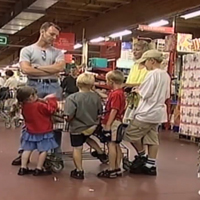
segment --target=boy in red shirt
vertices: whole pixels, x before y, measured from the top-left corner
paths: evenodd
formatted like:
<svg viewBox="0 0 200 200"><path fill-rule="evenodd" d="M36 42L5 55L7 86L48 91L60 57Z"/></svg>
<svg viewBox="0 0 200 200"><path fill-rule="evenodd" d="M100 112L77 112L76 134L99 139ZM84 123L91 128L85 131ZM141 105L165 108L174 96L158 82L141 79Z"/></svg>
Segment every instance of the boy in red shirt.
<svg viewBox="0 0 200 200"><path fill-rule="evenodd" d="M126 100L123 89L122 89L124 81L124 76L122 72L117 70L107 72L106 77L107 85L109 85L112 89L112 90L109 94L105 108L105 114L102 123L104 134L106 134L107 138L109 153L109 169L106 170L99 173L98 176L99 177L111 178L115 178L119 175L121 175L121 170L120 166L122 158L122 152L120 146L120 144L116 142L117 136L117 131L120 124L122 124L122 121L125 109Z"/></svg>

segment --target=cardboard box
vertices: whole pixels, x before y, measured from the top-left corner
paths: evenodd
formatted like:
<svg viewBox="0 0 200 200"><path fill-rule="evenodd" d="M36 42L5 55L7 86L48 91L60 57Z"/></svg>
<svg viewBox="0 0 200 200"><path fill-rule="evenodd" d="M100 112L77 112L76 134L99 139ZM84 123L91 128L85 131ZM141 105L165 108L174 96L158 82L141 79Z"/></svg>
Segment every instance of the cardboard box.
<svg viewBox="0 0 200 200"><path fill-rule="evenodd" d="M190 34L176 33L178 34L169 35L165 37L165 51L175 51L188 52L192 51L192 44L193 46L192 39L192 35Z"/></svg>

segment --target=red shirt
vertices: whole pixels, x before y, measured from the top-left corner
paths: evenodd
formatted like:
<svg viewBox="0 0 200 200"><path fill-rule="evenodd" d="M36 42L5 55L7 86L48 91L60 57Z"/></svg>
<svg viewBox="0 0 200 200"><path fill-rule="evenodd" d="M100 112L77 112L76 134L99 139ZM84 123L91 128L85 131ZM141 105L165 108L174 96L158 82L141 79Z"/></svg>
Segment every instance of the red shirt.
<svg viewBox="0 0 200 200"><path fill-rule="evenodd" d="M22 105L22 114L24 118L25 124L26 127L28 132L34 134L42 134L50 132L53 130L53 123L51 117L54 112L58 109L57 100L56 98L50 98L45 102L39 101L31 102L27 102Z"/></svg>
<svg viewBox="0 0 200 200"><path fill-rule="evenodd" d="M102 124L106 124L109 118L110 113L112 109L116 109L117 111L117 113L115 119L116 120L122 121L125 110L126 100L123 89L118 89L111 91L109 94L105 108L105 112L106 112L103 118L102 123Z"/></svg>

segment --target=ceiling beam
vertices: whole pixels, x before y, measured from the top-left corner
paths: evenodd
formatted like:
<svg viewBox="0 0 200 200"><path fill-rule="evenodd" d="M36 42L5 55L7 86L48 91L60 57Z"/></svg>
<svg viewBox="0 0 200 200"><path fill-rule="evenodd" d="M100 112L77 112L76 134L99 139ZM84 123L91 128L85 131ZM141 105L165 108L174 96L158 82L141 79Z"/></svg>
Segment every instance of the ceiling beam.
<svg viewBox="0 0 200 200"><path fill-rule="evenodd" d="M151 21L156 20L174 15L178 12L187 10L194 7L199 6L199 0L181 1L183 0L167 0L163 1L159 0L133 0L132 2L117 9L116 9L87 21L77 24L73 27L71 27L73 32L75 33L77 38L80 39L82 38L81 34L84 27L86 31L86 35L87 39L98 36L123 29L140 23L143 23L148 20ZM155 10L157 12L151 12Z"/></svg>
<svg viewBox="0 0 200 200"><path fill-rule="evenodd" d="M0 21L0 27L4 26L6 24L15 17L21 12L35 2L37 0L20 0L18 1L17 1L13 8L10 11L6 12L6 13L2 19Z"/></svg>

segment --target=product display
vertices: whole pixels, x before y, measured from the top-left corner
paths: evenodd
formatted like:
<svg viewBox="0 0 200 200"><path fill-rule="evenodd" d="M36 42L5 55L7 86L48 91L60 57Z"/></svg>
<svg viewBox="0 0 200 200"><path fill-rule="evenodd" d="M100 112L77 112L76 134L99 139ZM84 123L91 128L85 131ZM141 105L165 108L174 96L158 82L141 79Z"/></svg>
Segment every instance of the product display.
<svg viewBox="0 0 200 200"><path fill-rule="evenodd" d="M200 103L200 78L199 80L200 74L200 55L198 54L188 54L190 55L185 55L183 58L183 67L181 85L181 94L180 117L180 133L186 135L194 136L196 137L200 137L200 109L199 111Z"/></svg>

